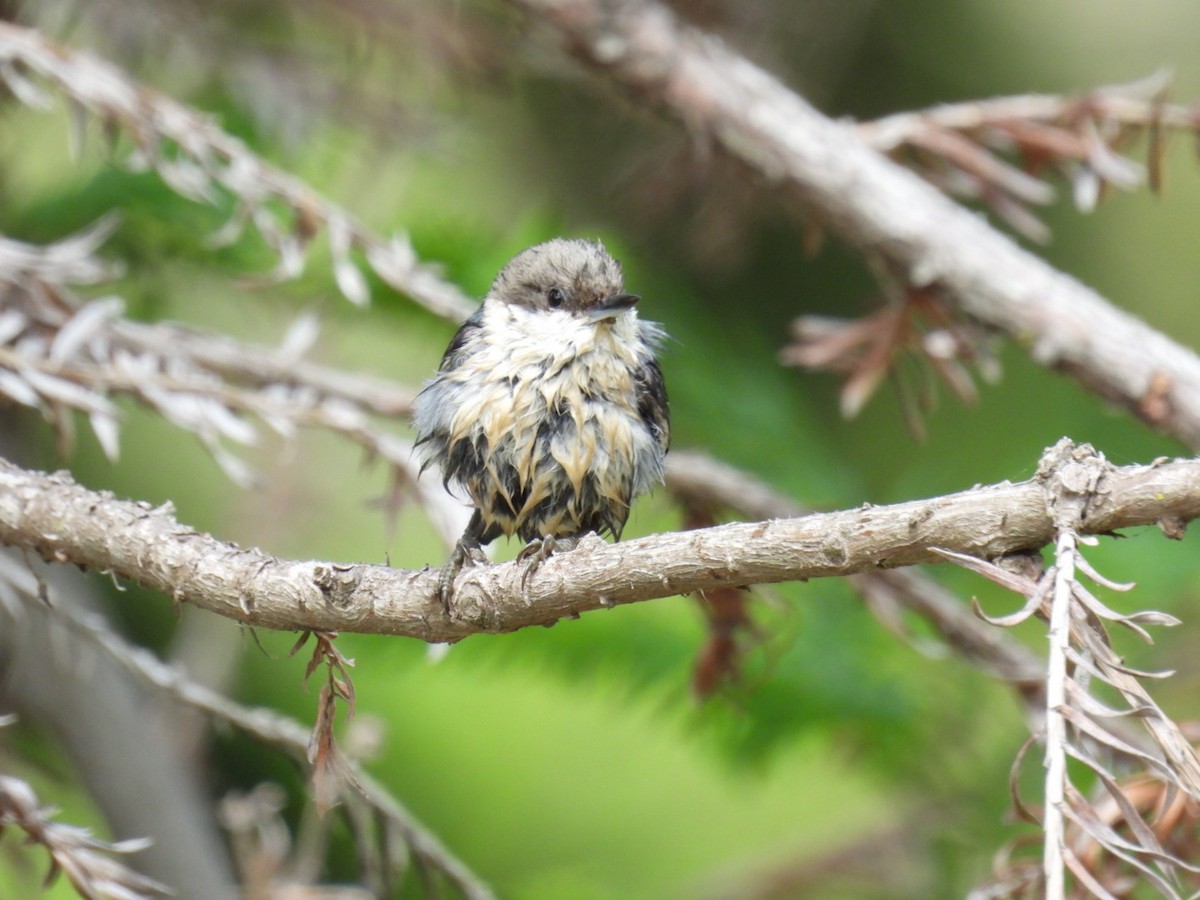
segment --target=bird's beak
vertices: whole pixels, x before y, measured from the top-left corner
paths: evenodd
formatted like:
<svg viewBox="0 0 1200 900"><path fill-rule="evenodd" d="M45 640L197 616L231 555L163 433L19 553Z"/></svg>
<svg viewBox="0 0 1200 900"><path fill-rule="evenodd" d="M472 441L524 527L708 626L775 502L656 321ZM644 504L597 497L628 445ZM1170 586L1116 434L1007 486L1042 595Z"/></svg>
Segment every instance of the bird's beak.
<svg viewBox="0 0 1200 900"><path fill-rule="evenodd" d="M640 300L639 296L631 294L617 294L606 298L596 307L588 311L588 318L593 322L598 322L615 319L618 315L634 306Z"/></svg>

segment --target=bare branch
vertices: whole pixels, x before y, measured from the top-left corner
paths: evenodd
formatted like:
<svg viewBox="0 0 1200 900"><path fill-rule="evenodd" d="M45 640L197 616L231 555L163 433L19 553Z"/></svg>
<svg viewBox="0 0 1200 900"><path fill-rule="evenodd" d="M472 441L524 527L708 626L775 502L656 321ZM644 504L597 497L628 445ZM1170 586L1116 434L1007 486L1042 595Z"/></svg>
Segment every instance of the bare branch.
<svg viewBox="0 0 1200 900"><path fill-rule="evenodd" d="M42 845L51 855L50 879L62 872L81 896L90 900L146 900L172 895L167 887L137 872L113 856L117 854L134 853L148 846L149 840L141 839L110 843L97 839L86 829L53 821L54 810L43 806L30 786L25 782L12 776L0 775L0 831L14 827L24 832L29 842ZM0 717L0 725L7 724L10 719Z"/></svg>
<svg viewBox="0 0 1200 900"><path fill-rule="evenodd" d="M646 106L660 107L698 137L710 141L757 170L766 181L793 189L823 223L848 242L882 259L911 285L936 290L965 313L1016 338L1043 365L1066 372L1100 395L1129 409L1145 422L1194 448L1200 448L1200 357L1107 302L1100 295L1026 251L912 173L865 145L851 126L831 121L770 75L709 36L680 23L664 5L644 0L509 0L514 5L554 28L572 54Z"/></svg>
<svg viewBox="0 0 1200 900"><path fill-rule="evenodd" d="M28 548L44 558L99 569L239 621L270 628L400 634L435 642L454 641L473 633L510 631L616 605L719 587L845 575L944 559L930 548L938 547L985 559L1043 546L1055 536L1039 481L996 484L929 500L754 523L735 523L687 532L656 535L609 545L597 538L583 541L577 550L550 557L525 584L526 565L515 563L468 568L458 578L453 616L441 612L436 597L438 571L397 570L382 566L277 560L257 550L238 548L179 524L168 509L120 500L78 486L64 473L46 476L0 461L0 543ZM1165 521L1172 527L1200 516L1200 460L1177 461L1110 469L1107 494L1093 502L1078 529L1082 535Z"/></svg>
<svg viewBox="0 0 1200 900"><path fill-rule="evenodd" d="M865 571L847 577L851 585L881 619L887 608L901 607L924 619L963 660L996 678L1009 682L1019 693L1027 715L1036 731L1044 719L1045 664L1035 653L1018 640L980 620L961 600L915 568ZM810 513L803 505L744 472L696 451L675 451L667 457L666 488L686 505L706 505L734 510L744 516L760 519L796 517Z"/></svg>
<svg viewBox="0 0 1200 900"><path fill-rule="evenodd" d="M229 724L259 742L284 752L302 767L312 767L307 757L311 734L302 724L270 708L248 708L187 677L183 672L159 660L153 653L128 643L94 615L63 605L60 598L52 599L53 616L88 643L96 647L137 680L218 721ZM355 759L335 751L330 760L331 776L342 800L349 805L362 804L412 850L416 864L439 871L464 897L473 900L487 900L494 895L489 888L457 858L384 787L373 779ZM5 565L9 558L0 553L0 601L6 600L5 586L13 593L7 602L47 603L40 597L36 576L21 565Z"/></svg>
<svg viewBox="0 0 1200 900"><path fill-rule="evenodd" d="M351 302L366 303L368 287L351 253L357 253L377 277L438 315L457 321L470 313L476 304L427 264L420 262L409 240L402 232L385 239L355 220L351 214L296 177L273 166L249 150L244 143L220 129L210 117L137 83L116 67L93 56L50 41L34 31L0 21L0 79L22 102L39 109L52 105L42 86L48 84L68 98L81 129L89 115L97 118L110 135L124 131L137 149L129 164L136 168L152 168L172 190L189 199L216 204L224 191L238 203L234 216L216 239L224 243L235 239L251 223L280 259L273 276L284 280L301 273L308 247L322 227L327 231L337 286ZM274 206L281 205L288 215L280 216Z"/></svg>
<svg viewBox="0 0 1200 900"><path fill-rule="evenodd" d="M1047 708L1045 767L1045 791L1043 875L1047 900L1063 900L1065 893L1065 867L1063 858L1065 843L1064 815L1066 804L1067 725L1063 711L1067 705L1068 657L1073 583L1075 578L1073 562L1077 551L1074 528L1066 528L1059 535L1055 549L1055 564L1048 636L1050 650L1049 654L1046 698Z"/></svg>

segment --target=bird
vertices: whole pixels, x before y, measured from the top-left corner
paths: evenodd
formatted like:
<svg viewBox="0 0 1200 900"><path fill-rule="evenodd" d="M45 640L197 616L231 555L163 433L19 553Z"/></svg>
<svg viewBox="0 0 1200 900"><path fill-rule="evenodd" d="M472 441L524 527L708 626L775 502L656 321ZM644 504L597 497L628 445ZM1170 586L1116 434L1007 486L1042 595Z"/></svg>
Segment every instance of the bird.
<svg viewBox="0 0 1200 900"><path fill-rule="evenodd" d="M583 535L593 532L619 540L635 498L663 481L665 456L670 444L669 401L657 354L667 335L660 325L637 317L638 296L626 292L620 263L597 241L558 237L517 253L499 272L477 311L461 324L445 351L436 375L424 385L414 401L413 422L422 471L438 463L446 490L461 489L474 510L439 579L438 596L449 613L454 579L465 565L484 561L482 547L503 535L528 542L517 558L530 561L522 583L550 553L572 550Z"/></svg>

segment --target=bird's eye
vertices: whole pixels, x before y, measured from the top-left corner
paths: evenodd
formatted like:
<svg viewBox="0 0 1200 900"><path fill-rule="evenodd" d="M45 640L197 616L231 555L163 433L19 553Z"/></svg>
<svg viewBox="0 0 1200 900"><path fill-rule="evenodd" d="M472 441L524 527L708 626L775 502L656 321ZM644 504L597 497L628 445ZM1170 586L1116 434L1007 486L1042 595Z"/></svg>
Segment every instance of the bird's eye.
<svg viewBox="0 0 1200 900"><path fill-rule="evenodd" d="M560 288L551 288L547 294L548 305L552 308L556 308L561 306L565 300L565 294Z"/></svg>

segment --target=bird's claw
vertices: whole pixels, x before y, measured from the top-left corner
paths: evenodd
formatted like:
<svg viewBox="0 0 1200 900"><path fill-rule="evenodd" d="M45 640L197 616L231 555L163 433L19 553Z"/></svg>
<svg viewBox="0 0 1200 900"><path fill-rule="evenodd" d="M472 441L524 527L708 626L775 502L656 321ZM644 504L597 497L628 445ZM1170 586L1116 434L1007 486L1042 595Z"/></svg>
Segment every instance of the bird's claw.
<svg viewBox="0 0 1200 900"><path fill-rule="evenodd" d="M579 541L579 537L558 538L552 535L547 535L542 538L532 540L517 554L516 561L528 561L528 565L522 577L521 584L523 590L530 576L535 573L544 561L553 553L568 551L574 548Z"/></svg>
<svg viewBox="0 0 1200 900"><path fill-rule="evenodd" d="M461 571L468 564L475 565L485 562L486 558L479 543L465 540L459 540L446 565L442 569L439 579L437 593L445 613L449 616L453 590L454 582Z"/></svg>

